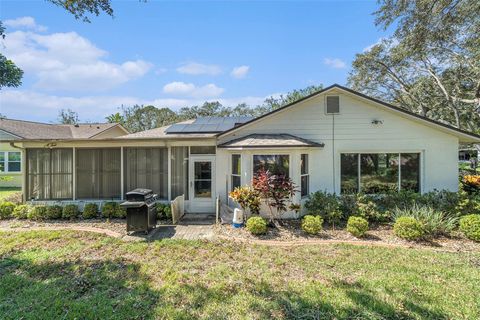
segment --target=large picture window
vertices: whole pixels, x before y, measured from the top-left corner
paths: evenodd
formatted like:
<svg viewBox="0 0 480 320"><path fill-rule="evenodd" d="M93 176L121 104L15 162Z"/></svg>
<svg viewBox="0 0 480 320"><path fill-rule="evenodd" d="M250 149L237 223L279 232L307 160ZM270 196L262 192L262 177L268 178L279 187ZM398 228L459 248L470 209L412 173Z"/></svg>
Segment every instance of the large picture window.
<svg viewBox="0 0 480 320"><path fill-rule="evenodd" d="M350 153L348 154L341 154L341 193L354 193L361 192L367 194L379 194L401 190L420 192L420 153L373 153L357 154Z"/></svg>
<svg viewBox="0 0 480 320"><path fill-rule="evenodd" d="M73 153L72 149L27 149L27 198L36 200L67 199L72 199L73 194L72 190L73 172Z"/></svg>
<svg viewBox="0 0 480 320"><path fill-rule="evenodd" d="M278 175L282 175L289 176L289 155L253 155L253 171L254 175L258 174L262 170L268 171L273 174Z"/></svg>
<svg viewBox="0 0 480 320"><path fill-rule="evenodd" d="M125 172L124 174L125 192L136 188L145 188L150 189L159 196L160 199L168 199L168 148L124 148L124 162Z"/></svg>
<svg viewBox="0 0 480 320"><path fill-rule="evenodd" d="M232 154L231 159L231 191L232 191L236 188L241 186L241 155L239 154Z"/></svg>
<svg viewBox="0 0 480 320"><path fill-rule="evenodd" d="M120 148L105 148L103 149L76 149L76 155L77 173L76 180L77 198L82 199L121 199L121 153Z"/></svg>

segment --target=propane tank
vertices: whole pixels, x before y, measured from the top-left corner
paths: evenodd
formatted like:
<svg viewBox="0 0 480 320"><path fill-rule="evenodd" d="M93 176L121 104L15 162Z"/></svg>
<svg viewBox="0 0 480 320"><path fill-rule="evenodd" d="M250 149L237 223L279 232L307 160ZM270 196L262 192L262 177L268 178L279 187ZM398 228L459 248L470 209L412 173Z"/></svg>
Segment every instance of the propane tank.
<svg viewBox="0 0 480 320"><path fill-rule="evenodd" d="M234 228L241 228L243 225L243 210L238 208L236 208L234 209L233 218L233 224L232 224Z"/></svg>

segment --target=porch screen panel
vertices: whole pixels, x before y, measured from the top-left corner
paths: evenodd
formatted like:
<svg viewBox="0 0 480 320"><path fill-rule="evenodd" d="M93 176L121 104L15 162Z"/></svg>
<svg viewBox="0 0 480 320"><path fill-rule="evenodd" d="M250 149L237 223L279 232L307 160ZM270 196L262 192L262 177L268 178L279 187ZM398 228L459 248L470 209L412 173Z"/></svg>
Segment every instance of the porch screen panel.
<svg viewBox="0 0 480 320"><path fill-rule="evenodd" d="M72 190L73 172L73 153L72 149L27 149L27 198L40 200L59 199L71 199L73 194Z"/></svg>
<svg viewBox="0 0 480 320"><path fill-rule="evenodd" d="M120 148L107 148L103 149L77 149L77 198L82 199L117 199L121 198L121 153Z"/></svg>
<svg viewBox="0 0 480 320"><path fill-rule="evenodd" d="M185 200L188 200L188 181L189 177L188 166L188 162L189 154L188 147L172 147L171 150L171 195L172 199L183 194L185 195Z"/></svg>
<svg viewBox="0 0 480 320"><path fill-rule="evenodd" d="M147 188L152 190L162 199L168 199L168 148L124 148L125 155L125 192L137 188Z"/></svg>

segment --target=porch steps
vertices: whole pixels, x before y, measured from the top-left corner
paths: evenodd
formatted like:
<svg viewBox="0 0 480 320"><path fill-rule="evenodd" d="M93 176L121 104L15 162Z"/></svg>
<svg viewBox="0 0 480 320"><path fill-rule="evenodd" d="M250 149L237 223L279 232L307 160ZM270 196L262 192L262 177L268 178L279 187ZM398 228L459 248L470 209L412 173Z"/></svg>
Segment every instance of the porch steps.
<svg viewBox="0 0 480 320"><path fill-rule="evenodd" d="M181 225L207 225L214 224L215 222L215 214L213 213L186 213L181 219L179 223Z"/></svg>

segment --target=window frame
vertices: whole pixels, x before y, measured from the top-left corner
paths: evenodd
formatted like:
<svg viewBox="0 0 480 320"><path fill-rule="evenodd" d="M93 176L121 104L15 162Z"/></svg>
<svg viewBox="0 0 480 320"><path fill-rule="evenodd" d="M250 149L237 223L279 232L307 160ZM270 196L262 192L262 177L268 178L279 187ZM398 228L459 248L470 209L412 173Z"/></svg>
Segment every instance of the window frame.
<svg viewBox="0 0 480 320"><path fill-rule="evenodd" d="M397 192L401 192L402 190L401 186L402 182L402 169L401 160L402 154L418 154L418 166L419 164L418 173L418 193L421 194L423 193L423 160L424 156L423 151L417 150L388 151L372 151L366 150L368 151L357 152L359 151L340 151L338 159L339 165L338 179L339 183L339 194L343 194L342 189L342 185L341 156L344 154L353 154L357 155L357 193L361 193L361 177L362 173L361 168L361 156L364 154L395 154L399 156L398 175L397 182L398 188Z"/></svg>
<svg viewBox="0 0 480 320"><path fill-rule="evenodd" d="M3 173L22 173L22 152L20 151L0 151L0 153L3 153L4 155L3 166L3 170L0 172ZM9 158L10 153L19 153L20 155L20 160L16 161L10 161ZM9 163L19 163L20 167L20 168L18 171L14 170L13 171L9 170Z"/></svg>
<svg viewBox="0 0 480 320"><path fill-rule="evenodd" d="M255 156L261 156L284 155L288 156L288 161L289 165L288 172L288 177L292 178L292 163L291 158L292 160L292 154L287 152L278 152L272 151L272 152L252 153L251 156L251 178L253 179L255 175L254 168L255 170L254 162Z"/></svg>
<svg viewBox="0 0 480 320"><path fill-rule="evenodd" d="M300 194L301 198L307 198L310 193L310 169L309 171L310 163L310 157L309 153L301 153L300 156ZM306 177L307 182L306 189L307 189L305 194L303 194L302 185L302 177ZM306 164L305 169L306 173L302 173L302 160L303 162L302 156L306 156Z"/></svg>
<svg viewBox="0 0 480 320"><path fill-rule="evenodd" d="M240 180L240 187L242 184L241 180L242 172L242 154L240 153L232 153L230 156L230 187L229 185L230 191L232 191L236 188L233 187L233 177L238 177ZM237 174L233 173L233 157L235 156L239 156L239 160L240 168L239 172Z"/></svg>

